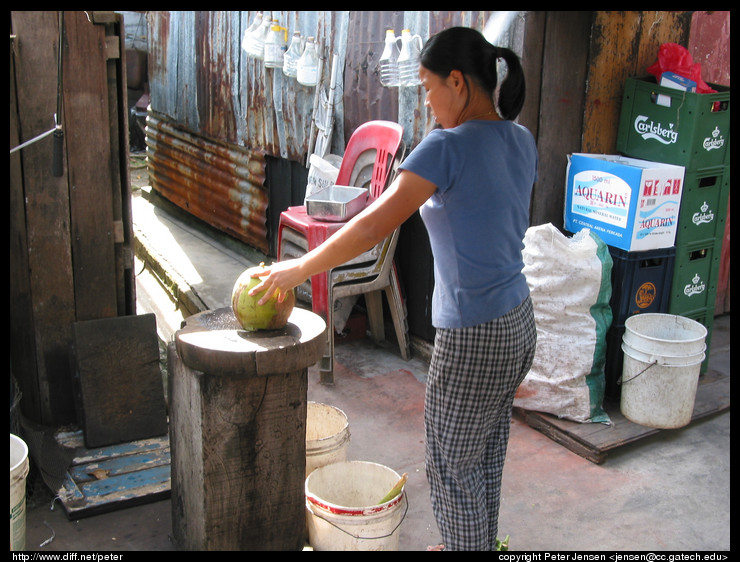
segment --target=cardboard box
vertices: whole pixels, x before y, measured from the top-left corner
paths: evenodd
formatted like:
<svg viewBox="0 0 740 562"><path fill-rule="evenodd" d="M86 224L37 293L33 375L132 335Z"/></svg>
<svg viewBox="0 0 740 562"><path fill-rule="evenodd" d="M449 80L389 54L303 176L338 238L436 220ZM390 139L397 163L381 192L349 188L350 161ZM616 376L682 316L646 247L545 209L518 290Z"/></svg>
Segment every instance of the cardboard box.
<svg viewBox="0 0 740 562"><path fill-rule="evenodd" d="M608 155L575 153L570 155L566 173L566 196L564 216L565 229L574 233L587 227L600 236L607 245L629 251L640 251L671 247L675 241L685 171L682 166L642 160L616 155Z"/></svg>
<svg viewBox="0 0 740 562"><path fill-rule="evenodd" d="M662 72L659 86L691 92L696 92L696 82L672 72ZM667 107L671 107L671 98L663 94L658 94L656 102L658 104Z"/></svg>
<svg viewBox="0 0 740 562"><path fill-rule="evenodd" d="M672 72L663 72L661 75L660 85L666 87L692 92L696 92L696 82Z"/></svg>

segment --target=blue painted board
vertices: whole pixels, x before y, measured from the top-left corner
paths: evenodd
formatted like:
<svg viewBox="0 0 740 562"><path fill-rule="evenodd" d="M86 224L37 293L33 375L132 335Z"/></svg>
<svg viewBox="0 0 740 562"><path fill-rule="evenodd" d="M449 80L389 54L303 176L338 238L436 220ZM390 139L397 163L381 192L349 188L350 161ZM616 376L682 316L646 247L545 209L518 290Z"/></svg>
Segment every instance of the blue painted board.
<svg viewBox="0 0 740 562"><path fill-rule="evenodd" d="M77 519L135 505L169 498L171 489L169 440L167 436L92 449L78 448L77 454L67 472L67 477L57 494L69 519Z"/></svg>

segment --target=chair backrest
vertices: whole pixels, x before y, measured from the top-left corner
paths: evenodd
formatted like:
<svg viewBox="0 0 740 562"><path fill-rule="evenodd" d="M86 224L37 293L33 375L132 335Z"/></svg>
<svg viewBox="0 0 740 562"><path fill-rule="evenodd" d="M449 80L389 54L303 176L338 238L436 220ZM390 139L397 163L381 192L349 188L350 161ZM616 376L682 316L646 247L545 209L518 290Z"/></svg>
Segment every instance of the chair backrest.
<svg viewBox="0 0 740 562"><path fill-rule="evenodd" d="M390 121L376 120L367 122L359 126L352 135L347 145L336 181L337 185L351 185L353 171L362 154L371 150L375 150L375 157L370 185L370 198L377 198L387 186L394 161L399 154L399 149L402 145L403 128L398 124Z"/></svg>

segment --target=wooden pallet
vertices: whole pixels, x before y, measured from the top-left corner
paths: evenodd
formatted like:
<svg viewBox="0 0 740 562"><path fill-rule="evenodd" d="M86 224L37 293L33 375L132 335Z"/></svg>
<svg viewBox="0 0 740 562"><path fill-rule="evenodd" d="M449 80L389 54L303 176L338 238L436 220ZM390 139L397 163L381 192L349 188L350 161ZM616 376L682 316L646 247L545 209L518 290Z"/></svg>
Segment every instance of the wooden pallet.
<svg viewBox="0 0 740 562"><path fill-rule="evenodd" d="M77 454L68 470L65 481L57 493L69 519L77 519L170 497L170 454L169 437L163 436L93 449L77 448ZM57 437L66 447L82 440L81 431L76 433Z"/></svg>
<svg viewBox="0 0 740 562"><path fill-rule="evenodd" d="M530 426L579 455L599 465L605 460L609 452L617 448L665 430L646 427L634 423L626 419L621 413L617 402L605 402L604 408L611 419L611 425L596 423L580 423L567 420L548 414L515 408L515 415ZM710 370L701 376L697 391L692 421L728 409L730 405L730 376Z"/></svg>

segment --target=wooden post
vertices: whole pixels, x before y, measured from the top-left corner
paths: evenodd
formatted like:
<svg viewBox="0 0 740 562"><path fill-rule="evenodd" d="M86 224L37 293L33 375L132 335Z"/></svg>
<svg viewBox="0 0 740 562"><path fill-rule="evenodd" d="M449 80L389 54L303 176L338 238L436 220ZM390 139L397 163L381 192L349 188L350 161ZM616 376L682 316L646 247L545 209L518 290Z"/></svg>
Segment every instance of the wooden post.
<svg viewBox="0 0 740 562"><path fill-rule="evenodd" d="M294 310L285 329L279 331L250 333L240 329L230 307L191 316L169 347L169 371L171 471L173 533L178 550L301 550L305 541L305 444L308 367L317 362L323 352L325 323L319 316L301 309Z"/></svg>

